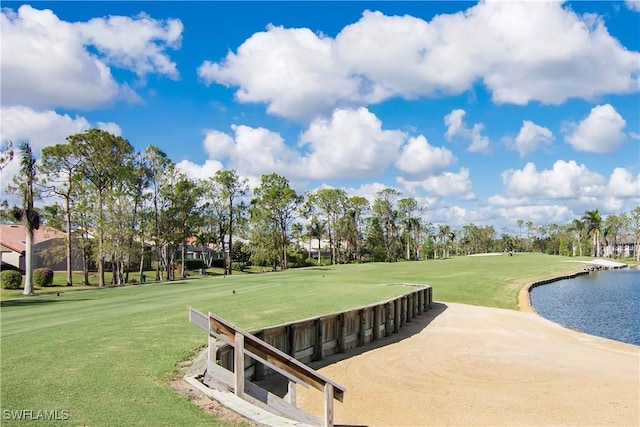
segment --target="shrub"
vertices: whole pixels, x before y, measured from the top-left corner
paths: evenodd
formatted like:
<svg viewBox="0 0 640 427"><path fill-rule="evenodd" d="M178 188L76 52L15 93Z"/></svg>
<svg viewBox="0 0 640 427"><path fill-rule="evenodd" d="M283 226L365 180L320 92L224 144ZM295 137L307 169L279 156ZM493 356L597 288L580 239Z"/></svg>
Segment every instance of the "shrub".
<svg viewBox="0 0 640 427"><path fill-rule="evenodd" d="M53 283L54 273L51 269L47 268L41 268L33 270L33 281L35 286L42 287L47 287L52 286Z"/></svg>
<svg viewBox="0 0 640 427"><path fill-rule="evenodd" d="M20 272L12 270L5 270L0 273L0 281L2 285L2 288L7 289L20 289L22 286L22 276Z"/></svg>
<svg viewBox="0 0 640 427"><path fill-rule="evenodd" d="M212 262L212 267L217 268L224 268L225 266L225 260L221 258L217 258L219 259L213 259Z"/></svg>
<svg viewBox="0 0 640 427"><path fill-rule="evenodd" d="M185 266L187 270L196 270L202 268L206 268L206 265L203 259L191 259L187 258L186 260L185 258Z"/></svg>

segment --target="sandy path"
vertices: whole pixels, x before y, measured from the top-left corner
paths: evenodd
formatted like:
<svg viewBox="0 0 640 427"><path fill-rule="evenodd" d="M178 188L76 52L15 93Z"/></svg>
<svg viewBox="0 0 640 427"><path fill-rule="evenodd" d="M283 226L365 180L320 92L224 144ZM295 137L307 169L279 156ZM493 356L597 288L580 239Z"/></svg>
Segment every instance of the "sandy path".
<svg viewBox="0 0 640 427"><path fill-rule="evenodd" d="M473 425L569 425L590 426L613 425L640 426L640 347L594 337L561 327L533 313L446 303L434 305L433 309L415 319L402 333L404 337L389 337L397 342L365 352L323 368L319 371L346 387L345 403L336 402L335 422L342 425L399 426L444 425L464 426ZM321 412L322 398L318 391L299 388L298 405L319 416Z"/></svg>

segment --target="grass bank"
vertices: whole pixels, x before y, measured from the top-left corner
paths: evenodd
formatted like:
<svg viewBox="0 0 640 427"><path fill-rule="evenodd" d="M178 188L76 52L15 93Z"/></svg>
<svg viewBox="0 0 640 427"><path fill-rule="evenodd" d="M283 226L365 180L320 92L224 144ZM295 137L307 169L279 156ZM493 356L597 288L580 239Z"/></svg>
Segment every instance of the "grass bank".
<svg viewBox="0 0 640 427"><path fill-rule="evenodd" d="M126 426L173 426L226 425L207 416L168 386L178 361L187 357L207 341L203 333L188 322L186 308L192 306L204 312L212 311L247 329L251 329L350 308L379 301L402 293L406 289L388 284L407 282L433 285L435 300L508 308L516 308L518 290L527 283L580 269L578 264L563 262L571 259L534 254L516 254L515 256L469 257L390 264L370 264L321 267L275 273L234 275L226 278L220 276L190 281L73 292L2 301L0 316L0 373L2 410L68 410L69 421L59 421L58 425ZM3 419L2 425L26 425L30 424ZM32 425L42 425L42 421L33 421Z"/></svg>

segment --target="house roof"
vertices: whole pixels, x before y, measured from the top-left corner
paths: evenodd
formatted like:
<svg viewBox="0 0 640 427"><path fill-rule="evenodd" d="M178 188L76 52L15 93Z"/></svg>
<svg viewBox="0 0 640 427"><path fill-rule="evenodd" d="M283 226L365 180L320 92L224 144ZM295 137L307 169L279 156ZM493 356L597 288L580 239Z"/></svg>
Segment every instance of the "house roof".
<svg viewBox="0 0 640 427"><path fill-rule="evenodd" d="M24 225L20 224L0 224L0 245L1 245L16 252L23 252L25 249L25 241L26 231ZM65 233L56 229L42 225L38 230L34 230L34 244L40 243L48 240L65 237Z"/></svg>

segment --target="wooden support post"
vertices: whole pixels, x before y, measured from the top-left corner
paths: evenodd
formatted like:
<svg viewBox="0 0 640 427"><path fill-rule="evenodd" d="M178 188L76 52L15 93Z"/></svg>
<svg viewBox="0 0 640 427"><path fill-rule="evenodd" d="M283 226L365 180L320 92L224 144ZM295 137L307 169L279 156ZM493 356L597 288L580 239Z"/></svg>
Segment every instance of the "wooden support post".
<svg viewBox="0 0 640 427"><path fill-rule="evenodd" d="M428 289L428 308L431 309L432 305L432 289L430 286Z"/></svg>
<svg viewBox="0 0 640 427"><path fill-rule="evenodd" d="M323 329L323 318L318 318L315 322L315 333L314 356L314 360L319 361L323 359L323 347L324 338Z"/></svg>
<svg viewBox="0 0 640 427"><path fill-rule="evenodd" d="M400 328L401 318L401 310L402 300L403 299L399 298L395 300L394 319L394 330L393 328L394 333L398 333Z"/></svg>
<svg viewBox="0 0 640 427"><path fill-rule="evenodd" d="M333 385L329 383L325 383L324 390L324 414L323 427L333 427Z"/></svg>
<svg viewBox="0 0 640 427"><path fill-rule="evenodd" d="M253 378L255 381L259 381L264 379L265 375L265 365L261 362L257 360L254 360L254 371ZM265 341L265 335L264 331L261 331L254 335L259 339Z"/></svg>
<svg viewBox="0 0 640 427"><path fill-rule="evenodd" d="M425 289L421 289L419 292L419 299L418 297L419 305L419 313L423 313L425 310Z"/></svg>
<svg viewBox="0 0 640 427"><path fill-rule="evenodd" d="M373 329L372 340L379 340L380 338L380 327L382 323L381 321L381 317L380 312L381 306L377 305L373 307Z"/></svg>
<svg viewBox="0 0 640 427"><path fill-rule="evenodd" d="M385 336L390 336L393 331L393 313L392 315L393 304L392 302L388 302L386 306L386 313L385 332Z"/></svg>
<svg viewBox="0 0 640 427"><path fill-rule="evenodd" d="M366 342L366 326L367 314L366 309L362 309L361 311L360 309L360 321L358 339L358 345L361 346L365 344Z"/></svg>
<svg viewBox="0 0 640 427"><path fill-rule="evenodd" d="M297 343L295 339L295 329L294 325L290 325L286 327L286 334L288 342L288 350L287 352L290 356L295 358L296 347Z"/></svg>
<svg viewBox="0 0 640 427"><path fill-rule="evenodd" d="M413 304L414 298L414 294L410 294L408 295L407 296L407 322L411 322L414 316L414 302Z"/></svg>
<svg viewBox="0 0 640 427"><path fill-rule="evenodd" d="M345 351L346 344L345 346L347 332L346 313L341 313L339 316L339 334L337 340L337 352L340 353L346 352Z"/></svg>
<svg viewBox="0 0 640 427"><path fill-rule="evenodd" d="M243 398L244 396L245 368L244 370L244 336L239 332L235 332L234 359L234 363L235 393L238 397Z"/></svg>
<svg viewBox="0 0 640 427"><path fill-rule="evenodd" d="M290 403L294 406L296 406L297 402L296 388L296 384L295 382L290 380L288 383L288 397L289 403Z"/></svg>
<svg viewBox="0 0 640 427"><path fill-rule="evenodd" d="M207 370L209 370L211 366L216 365L217 361L217 341L215 337L211 335L209 335L208 340L208 347L207 366Z"/></svg>

